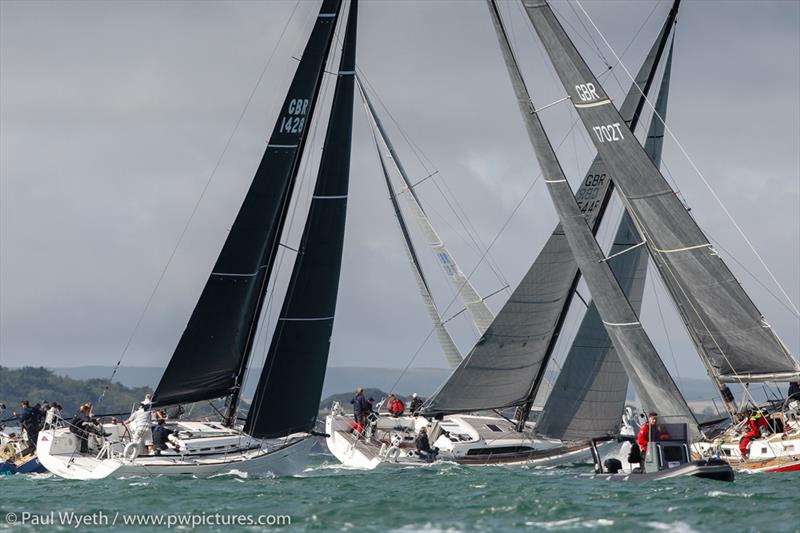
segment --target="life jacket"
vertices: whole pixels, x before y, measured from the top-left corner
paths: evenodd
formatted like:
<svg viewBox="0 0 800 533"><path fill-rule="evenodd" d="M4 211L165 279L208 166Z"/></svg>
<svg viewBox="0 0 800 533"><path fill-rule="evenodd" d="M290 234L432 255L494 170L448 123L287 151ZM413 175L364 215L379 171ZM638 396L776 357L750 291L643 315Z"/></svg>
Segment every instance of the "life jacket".
<svg viewBox="0 0 800 533"><path fill-rule="evenodd" d="M637 440L641 453L645 455L649 440L649 426L650 428L649 421L644 423L641 427L638 435Z"/></svg>
<svg viewBox="0 0 800 533"><path fill-rule="evenodd" d="M398 397L394 402L391 408L391 412L394 414L403 414L405 409L405 406L403 402Z"/></svg>

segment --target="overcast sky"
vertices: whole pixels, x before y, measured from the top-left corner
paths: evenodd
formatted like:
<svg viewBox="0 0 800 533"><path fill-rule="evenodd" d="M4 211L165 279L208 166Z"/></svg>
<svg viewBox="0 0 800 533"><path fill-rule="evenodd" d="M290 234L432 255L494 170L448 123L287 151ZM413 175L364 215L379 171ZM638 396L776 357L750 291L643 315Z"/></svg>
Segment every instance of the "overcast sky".
<svg viewBox="0 0 800 533"><path fill-rule="evenodd" d="M171 355L249 185L270 131L319 6L318 2L2 2L0 10L0 364L58 366L113 364L119 357L269 57L273 58L124 358L124 365L164 365ZM440 173L417 188L439 231L481 293L488 294L519 281L557 222L544 185L539 180L502 232L505 223L538 175L484 2L362 2L359 17L358 62L392 116L424 154L423 166L388 116L384 115L403 161L417 180L438 169ZM800 300L800 8L797 1L719 2L686 0L679 15L667 123L796 305ZM403 252L364 115L356 106L347 237L330 365L404 367L422 344L431 329ZM673 140L666 139L664 154L665 171L757 304L795 355L800 351L800 326L777 288ZM669 10L669 2L637 1L583 2L587 11L631 72L635 72ZM704 373L659 283L647 287L643 320L671 370L685 377ZM517 1L501 7L536 104L542 107L564 95ZM594 153L581 126L567 134L576 116L565 103L542 112L546 125L572 183L577 185ZM598 74L616 63L574 3L553 3L580 50ZM419 240L440 309L449 317L459 310L450 287ZM316 164L311 157L301 175L299 210L286 241L297 240ZM620 100L629 83L622 67L601 78L606 89ZM423 345L412 366L446 366L433 341ZM463 314L452 330L464 352L476 338ZM318 159L325 117L306 153ZM492 240L490 255L501 275L477 261ZM509 295L506 289L489 299L495 312ZM288 255L279 270L285 279L291 267ZM573 312L566 327L572 332L579 315ZM329 101L333 79L327 80L325 95ZM615 203L608 219L620 217Z"/></svg>

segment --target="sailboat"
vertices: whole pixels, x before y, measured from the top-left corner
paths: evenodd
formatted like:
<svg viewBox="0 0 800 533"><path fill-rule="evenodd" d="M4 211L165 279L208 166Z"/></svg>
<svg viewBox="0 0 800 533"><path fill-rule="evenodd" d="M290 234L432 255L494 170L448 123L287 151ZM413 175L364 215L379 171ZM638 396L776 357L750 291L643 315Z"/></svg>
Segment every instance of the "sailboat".
<svg viewBox="0 0 800 533"><path fill-rule="evenodd" d="M440 458L466 464L553 464L591 460L591 437L619 434L628 381L593 305L586 317L537 424L527 420L537 394L541 393L545 368L550 361L580 275L560 225L498 315L482 332L477 344L423 409L424 417L378 417L365 437L352 432L350 415L335 412L325 419L328 449L347 466L370 469L389 461L403 464L419 462L414 452L413 437L422 427L428 427L431 442L440 450ZM388 154L388 163L381 157L382 168L409 258L444 354L457 350L435 309L389 177L387 167L393 165L407 186L404 191L417 221L426 221L397 155L367 95L361 91L379 154ZM620 110L628 122L635 128L645 102L643 96L651 87L677 15L677 1L669 14ZM592 164L578 192L583 210L597 231L612 190L605 163L599 157ZM616 277L624 282L626 294L639 306L646 272L646 256L635 251L611 263ZM495 2L487 3L505 60L513 60L513 54ZM628 247L633 235L630 219L624 219L620 226L611 254ZM663 136L651 131L647 151L658 162ZM432 246L442 245L427 221L422 228ZM661 89L665 106L670 64L668 60ZM508 419L499 411L516 407L516 420ZM475 294L467 282L458 282L455 288L469 287L467 294ZM399 447L399 453L385 454L392 446ZM464 302L467 309L475 297Z"/></svg>
<svg viewBox="0 0 800 533"><path fill-rule="evenodd" d="M66 421L50 418L38 437L38 457L50 472L69 479L91 479L129 475L188 475L203 477L234 470L245 473L287 475L302 471L316 439L314 432L334 321L346 218L353 108L357 14L357 0L351 0L347 20L341 22L344 38L327 130L312 199L283 304L254 396L245 418L240 417L242 384L253 352L261 314L295 184L319 96L328 57L342 9L342 0L324 0L256 174L187 326L152 398L153 407L173 406L227 397L227 408L220 422L169 420L166 425L173 433L163 451L151 446L149 436L134 443L125 425L107 423L88 435ZM88 441L81 453L81 436Z"/></svg>
<svg viewBox="0 0 800 533"><path fill-rule="evenodd" d="M800 366L756 307L628 127L603 88L572 43L546 0L522 0L523 6L572 104L600 155L607 164L616 189L640 239L633 247L645 247L676 306L691 338L732 417L737 415L733 395L724 383L740 383L794 381L800 376ZM634 384L644 409L658 411L659 417L680 428L672 432L684 435L681 453L668 457L667 448L655 438L649 442L643 470L629 465L615 465L628 470L610 476L652 478L681 474L724 478L729 475L719 470L721 460L715 457L692 461L687 449L691 440L702 438L704 428L695 418L665 367L631 305L608 266L608 260L594 239L534 109L519 105L532 143L572 252L590 289L599 313L629 378ZM531 100L518 69L508 66L518 100ZM602 475L604 466L598 459L596 469Z"/></svg>

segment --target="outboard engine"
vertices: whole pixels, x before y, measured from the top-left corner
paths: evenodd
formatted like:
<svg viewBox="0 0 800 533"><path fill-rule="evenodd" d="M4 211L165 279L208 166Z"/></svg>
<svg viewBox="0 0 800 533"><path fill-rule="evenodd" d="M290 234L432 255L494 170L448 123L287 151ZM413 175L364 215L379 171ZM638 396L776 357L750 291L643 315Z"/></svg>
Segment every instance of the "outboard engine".
<svg viewBox="0 0 800 533"><path fill-rule="evenodd" d="M615 474L622 470L622 464L620 460L615 458L609 458L604 461L603 465L606 472L611 474Z"/></svg>

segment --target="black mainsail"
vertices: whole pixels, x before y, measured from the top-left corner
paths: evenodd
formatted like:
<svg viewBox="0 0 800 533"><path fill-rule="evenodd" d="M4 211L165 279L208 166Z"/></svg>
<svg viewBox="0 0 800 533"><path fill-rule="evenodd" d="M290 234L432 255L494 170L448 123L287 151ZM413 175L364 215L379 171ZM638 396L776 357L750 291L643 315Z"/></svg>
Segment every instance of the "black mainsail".
<svg viewBox="0 0 800 533"><path fill-rule="evenodd" d="M485 409L521 406L523 411L519 419L524 420L538 390L579 279L579 272L560 224L555 230L534 262L484 335L444 385L426 404L425 412L430 414L467 412ZM620 110L634 128L645 101L641 94L649 91L678 9L676 1L637 76L636 84L626 96ZM612 189L610 173L599 155L592 163L577 194L581 209L594 231L598 228ZM495 1L488 1L490 13L505 60L515 62Z"/></svg>
<svg viewBox="0 0 800 533"><path fill-rule="evenodd" d="M354 94L357 21L357 0L351 0L338 74L320 165L308 215L285 298L244 428L245 432L257 438L268 438L312 430L315 425L333 328L344 240L349 177Z"/></svg>
<svg viewBox="0 0 800 533"><path fill-rule="evenodd" d="M251 346L267 283L271 273L291 194L316 102L341 5L341 0L324 0L260 164L219 256L172 357L154 394L154 401L161 405L199 401L233 395L231 406L235 405Z"/></svg>
<svg viewBox="0 0 800 533"><path fill-rule="evenodd" d="M766 321L657 168L645 153L576 49L545 0L523 0L523 5L581 119L598 151L611 170L623 201L647 247L701 357L716 382L780 381L798 379L800 367Z"/></svg>
<svg viewBox="0 0 800 533"><path fill-rule="evenodd" d="M619 427L626 398L628 379L609 337L595 304L592 302L584 317L554 385L551 390L536 426L537 433L548 437L571 441L583 440L606 434L614 434ZM648 255L641 247L641 239L629 214L625 212L620 223L609 254L609 265L635 312L640 313L647 271ZM673 49L671 45L667 58L654 113L645 144L645 150L656 166L660 165L664 134L664 123L655 116L666 117Z"/></svg>
<svg viewBox="0 0 800 533"><path fill-rule="evenodd" d="M657 409L660 415L668 420L685 422L696 428L697 422L642 326L637 315L624 294L593 234L592 229L580 207L565 176L537 113L528 103L532 101L513 55L506 55L508 69L528 135L543 173L546 184L573 256L588 286L607 332L619 358L635 387L645 409Z"/></svg>

